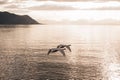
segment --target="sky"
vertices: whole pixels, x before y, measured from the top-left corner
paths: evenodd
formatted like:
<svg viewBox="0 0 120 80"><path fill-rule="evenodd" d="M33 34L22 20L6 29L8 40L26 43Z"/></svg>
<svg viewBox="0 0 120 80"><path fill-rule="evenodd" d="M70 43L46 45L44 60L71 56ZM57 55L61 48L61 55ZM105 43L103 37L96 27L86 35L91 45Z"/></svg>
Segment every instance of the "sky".
<svg viewBox="0 0 120 80"><path fill-rule="evenodd" d="M110 20L108 19L115 20L120 20L120 0L0 0L0 10L3 11L7 11L22 15L27 14L29 15L40 22L42 21L45 22L49 22L49 23L54 22L67 21L65 22L76 21L85 20L89 21L91 20L95 21L102 20Z"/></svg>

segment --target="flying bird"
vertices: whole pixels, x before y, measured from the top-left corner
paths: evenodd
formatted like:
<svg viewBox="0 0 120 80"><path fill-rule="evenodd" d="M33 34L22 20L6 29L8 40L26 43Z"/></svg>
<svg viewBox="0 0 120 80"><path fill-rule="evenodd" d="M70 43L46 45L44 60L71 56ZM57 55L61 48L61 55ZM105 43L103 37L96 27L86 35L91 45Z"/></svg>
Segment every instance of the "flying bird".
<svg viewBox="0 0 120 80"><path fill-rule="evenodd" d="M71 49L70 46L72 45L65 45L61 44L56 47L58 48L65 48L66 47L71 53Z"/></svg>
<svg viewBox="0 0 120 80"><path fill-rule="evenodd" d="M49 56L50 53L54 53L58 51L59 51L64 55L62 56L66 56L64 50L66 49L64 48L51 48L53 49L49 49L48 54Z"/></svg>

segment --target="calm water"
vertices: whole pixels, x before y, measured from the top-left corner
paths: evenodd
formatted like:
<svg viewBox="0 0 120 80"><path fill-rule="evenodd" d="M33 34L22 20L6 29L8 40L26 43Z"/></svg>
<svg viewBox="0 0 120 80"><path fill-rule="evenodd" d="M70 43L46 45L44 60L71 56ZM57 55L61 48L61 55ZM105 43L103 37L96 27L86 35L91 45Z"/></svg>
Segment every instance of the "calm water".
<svg viewBox="0 0 120 80"><path fill-rule="evenodd" d="M119 56L120 49L119 51L120 36L119 38L120 30L120 26L118 26L112 25L114 26L109 25L103 26L105 25L94 25L96 26L90 25L59 25L60 26L54 25L30 25L12 26L14 25L8 26L2 26L1 24L0 29L0 80L53 80L59 80L57 79L66 80L119 80L120 78L120 63ZM71 45L72 53L67 50L65 52L67 56L63 57L59 52L53 54L47 55L48 50L57 46L59 44L71 44L72 46Z"/></svg>

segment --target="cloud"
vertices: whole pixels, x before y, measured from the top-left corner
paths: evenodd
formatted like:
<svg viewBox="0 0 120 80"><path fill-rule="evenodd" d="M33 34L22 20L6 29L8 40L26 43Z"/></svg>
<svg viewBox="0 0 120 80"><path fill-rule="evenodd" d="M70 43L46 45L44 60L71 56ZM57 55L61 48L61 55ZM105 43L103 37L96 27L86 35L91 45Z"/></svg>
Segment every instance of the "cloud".
<svg viewBox="0 0 120 80"><path fill-rule="evenodd" d="M10 4L8 6L7 4L4 8L14 9L12 8L16 9L14 8L19 8L19 6L15 4Z"/></svg>
<svg viewBox="0 0 120 80"><path fill-rule="evenodd" d="M120 10L120 7L100 7L100 8L92 8L91 10ZM90 9L88 9L89 11ZM86 9L87 10L87 9Z"/></svg>
<svg viewBox="0 0 120 80"><path fill-rule="evenodd" d="M75 10L75 8L66 6L62 6L52 5L44 5L40 6L34 6L27 9L34 10Z"/></svg>
<svg viewBox="0 0 120 80"><path fill-rule="evenodd" d="M47 1L41 1L39 2L38 0L35 2L36 1L31 2L35 4L32 4L28 2L27 4L26 4L28 9L35 10L90 10L94 9L92 10L97 9L95 10L99 9L97 10L103 10L101 9L106 10L104 9L108 10L111 10L116 9L114 10L119 10L120 4L120 2L116 1L102 2L64 2L50 1L45 0Z"/></svg>
<svg viewBox="0 0 120 80"><path fill-rule="evenodd" d="M30 11L26 8L22 8L21 5L24 3L22 2L20 3L16 2L16 0L11 1L13 0L6 0L2 6L1 4L0 11L6 11L16 13L20 14L18 13L22 14L20 13L25 14Z"/></svg>
<svg viewBox="0 0 120 80"><path fill-rule="evenodd" d="M0 0L0 4L3 5L1 4L5 4L9 1L7 0Z"/></svg>
<svg viewBox="0 0 120 80"><path fill-rule="evenodd" d="M1 6L0 10L3 6L5 9L16 9L14 8L22 10L22 9L26 10L24 9L28 10L26 9L33 10L120 10L120 1L118 0L113 0L115 1L111 0L0 0L0 4L4 4L4 6L1 5Z"/></svg>
<svg viewBox="0 0 120 80"><path fill-rule="evenodd" d="M79 9L79 10L93 10L96 9L97 10L98 9L98 10L102 10L103 9L103 10L119 10L120 7L120 2L117 2L117 1L109 1L109 2L72 2L72 3L70 2L69 4L67 4L68 6L72 6L73 8ZM65 5L66 5L66 4Z"/></svg>
<svg viewBox="0 0 120 80"><path fill-rule="evenodd" d="M50 0L50 1L63 2L74 2L87 1L94 1L92 0ZM38 1L49 1L47 0L35 0Z"/></svg>
<svg viewBox="0 0 120 80"><path fill-rule="evenodd" d="M5 2L0 2L0 4L5 4Z"/></svg>
<svg viewBox="0 0 120 80"><path fill-rule="evenodd" d="M95 2L101 2L102 1L102 2L106 1L104 2L109 1L120 1L120 0L35 0L36 1L49 1L62 2L89 2L87 1L92 2L90 1Z"/></svg>

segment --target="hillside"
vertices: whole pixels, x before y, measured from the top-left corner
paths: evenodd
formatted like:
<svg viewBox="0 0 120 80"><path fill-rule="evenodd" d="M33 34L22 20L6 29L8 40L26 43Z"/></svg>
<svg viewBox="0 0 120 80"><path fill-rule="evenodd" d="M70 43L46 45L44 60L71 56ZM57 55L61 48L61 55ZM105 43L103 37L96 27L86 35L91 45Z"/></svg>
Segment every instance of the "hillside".
<svg viewBox="0 0 120 80"><path fill-rule="evenodd" d="M30 17L31 16L25 15L17 15L12 13L6 12L0 12L0 24L40 24L35 20Z"/></svg>

